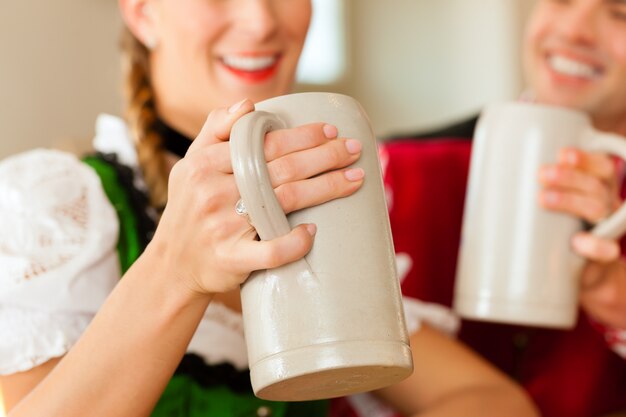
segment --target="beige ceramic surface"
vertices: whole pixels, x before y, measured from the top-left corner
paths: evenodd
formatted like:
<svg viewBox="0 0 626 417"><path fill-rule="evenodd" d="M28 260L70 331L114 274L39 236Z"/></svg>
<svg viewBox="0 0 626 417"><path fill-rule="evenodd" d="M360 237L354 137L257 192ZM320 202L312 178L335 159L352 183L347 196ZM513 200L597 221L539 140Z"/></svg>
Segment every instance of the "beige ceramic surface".
<svg viewBox="0 0 626 417"><path fill-rule="evenodd" d="M233 167L240 192L252 222L262 239L270 239L286 233L298 223L315 223L318 228L313 249L303 260L275 269L255 272L242 287L243 315L253 389L258 397L275 400L305 400L335 397L387 386L409 376L412 371L412 361L403 314L400 290L395 268L395 260L375 140L368 118L361 106L351 97L328 93L302 93L275 98L256 104L257 111L244 117L235 124L231 136ZM321 121L337 126L340 136L362 140L362 157L353 165L366 170L366 179L362 188L351 196L284 216L270 185L263 154L263 134L270 129L296 126Z"/></svg>
<svg viewBox="0 0 626 417"><path fill-rule="evenodd" d="M538 198L541 187L538 178L540 166L556 162L558 150L564 147L576 147L589 150L610 152L626 160L626 138L598 132L593 129L587 116L576 111L527 103L506 103L488 107L481 116L475 133L462 233L462 239L455 291L454 307L461 316L473 319L551 327L569 328L575 324L577 312L578 278L584 261L573 253L570 244L571 236L582 228L582 220L569 215L540 209ZM608 219L597 225L592 232L600 236L611 237L621 236L626 226L626 207L622 207Z"/></svg>

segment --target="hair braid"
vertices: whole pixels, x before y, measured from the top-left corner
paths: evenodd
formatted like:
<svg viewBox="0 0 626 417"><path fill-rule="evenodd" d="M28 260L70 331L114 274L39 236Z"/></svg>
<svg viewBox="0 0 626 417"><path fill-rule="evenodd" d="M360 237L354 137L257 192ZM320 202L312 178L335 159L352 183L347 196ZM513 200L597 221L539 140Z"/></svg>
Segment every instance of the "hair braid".
<svg viewBox="0 0 626 417"><path fill-rule="evenodd" d="M148 188L151 203L155 208L160 209L164 207L167 199L168 174L165 168L164 152L161 145L163 140L154 128L157 117L154 98L154 94L150 79L148 53L146 47L133 36L128 30L124 29L122 40L123 69L125 78L124 87L126 102L126 118L137 149L139 162Z"/></svg>

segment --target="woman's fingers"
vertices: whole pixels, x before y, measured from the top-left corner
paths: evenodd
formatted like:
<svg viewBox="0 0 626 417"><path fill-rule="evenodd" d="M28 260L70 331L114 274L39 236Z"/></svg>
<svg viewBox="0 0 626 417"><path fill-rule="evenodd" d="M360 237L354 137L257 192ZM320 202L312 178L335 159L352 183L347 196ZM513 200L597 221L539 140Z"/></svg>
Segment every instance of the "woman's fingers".
<svg viewBox="0 0 626 417"><path fill-rule="evenodd" d="M359 158L361 151L361 143L355 139L337 139L311 149L292 153L274 160L268 163L268 168L271 182L274 187L290 182L297 181L307 178L332 170L345 167L353 163Z"/></svg>
<svg viewBox="0 0 626 417"><path fill-rule="evenodd" d="M280 129L270 132L266 135L264 151L267 161L272 161L282 156L322 145L333 139L337 138L338 131L335 126L323 123L314 123L290 129Z"/></svg>
<svg viewBox="0 0 626 417"><path fill-rule="evenodd" d="M306 255L312 247L316 230L316 226L312 224L304 224L296 227L287 234L271 240L265 241L243 240L237 246L231 263L242 270L247 272L256 270L274 268L300 259Z"/></svg>
<svg viewBox="0 0 626 417"><path fill-rule="evenodd" d="M345 167L353 163L360 157L361 145L358 140L341 138L329 141L311 148L307 148L284 155L268 163L268 169L272 185L276 187L289 182L297 181L312 177L331 170ZM219 142L196 151L206 165L222 173L232 173L232 166L230 156L229 142ZM299 137L292 137L296 143Z"/></svg>
<svg viewBox="0 0 626 417"><path fill-rule="evenodd" d="M170 175L170 192L169 201L153 241L164 248L162 256L177 265L185 265L181 274L194 289L203 292L221 292L238 286L252 270L272 268L300 259L311 249L315 232L315 225L300 225L285 235L268 241L258 241L254 230L245 217L236 214L235 207L239 195L232 172L229 138L232 127L239 118L254 109L253 102L245 100L227 109L217 109L210 114L201 132L191 146L186 156L174 166ZM316 205L354 193L363 184L364 174L361 168L345 169L360 157L361 142L350 139L337 139L337 128L323 123L317 123L293 129L278 130L267 135L265 149L271 180L283 209L288 212ZM183 239L170 239L181 235Z"/></svg>
<svg viewBox="0 0 626 417"><path fill-rule="evenodd" d="M279 202L284 211L288 213L308 207L315 206L337 198L345 197L357 191L363 183L365 174L364 170L360 168L352 168L334 171L308 179L289 183L279 186L275 190Z"/></svg>

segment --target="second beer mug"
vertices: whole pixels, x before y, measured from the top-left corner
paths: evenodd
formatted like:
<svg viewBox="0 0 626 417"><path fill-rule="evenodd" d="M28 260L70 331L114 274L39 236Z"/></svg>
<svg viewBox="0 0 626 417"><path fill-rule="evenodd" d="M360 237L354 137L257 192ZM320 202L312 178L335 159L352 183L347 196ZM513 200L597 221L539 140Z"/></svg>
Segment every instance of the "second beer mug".
<svg viewBox="0 0 626 417"><path fill-rule="evenodd" d="M575 324L578 310L579 276L585 260L575 254L571 248L571 237L583 228L583 220L561 212L552 212L540 207L538 199L541 188L539 177L540 166L555 163L559 150L565 147L576 147L589 151L611 153L626 160L626 138L594 130L587 114L569 109L535 104L513 102L490 106L482 113L475 133L462 233L462 239L455 291L454 307L463 317L481 320L550 327L569 328ZM598 236L614 238L620 236L626 227L626 205L590 230Z"/></svg>

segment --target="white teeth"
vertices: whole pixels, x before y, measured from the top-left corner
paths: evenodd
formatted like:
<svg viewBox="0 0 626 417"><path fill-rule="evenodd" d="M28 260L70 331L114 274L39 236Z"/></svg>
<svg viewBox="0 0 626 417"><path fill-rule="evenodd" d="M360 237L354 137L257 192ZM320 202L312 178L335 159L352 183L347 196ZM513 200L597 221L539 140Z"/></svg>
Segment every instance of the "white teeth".
<svg viewBox="0 0 626 417"><path fill-rule="evenodd" d="M276 57L274 56L257 57L235 56L224 56L223 61L226 65L235 69L246 71L256 71L260 70L265 69L273 65L276 61Z"/></svg>
<svg viewBox="0 0 626 417"><path fill-rule="evenodd" d="M599 71L592 66L587 64L558 55L551 55L548 60L550 67L557 72L565 75L586 78L594 78L599 75Z"/></svg>

